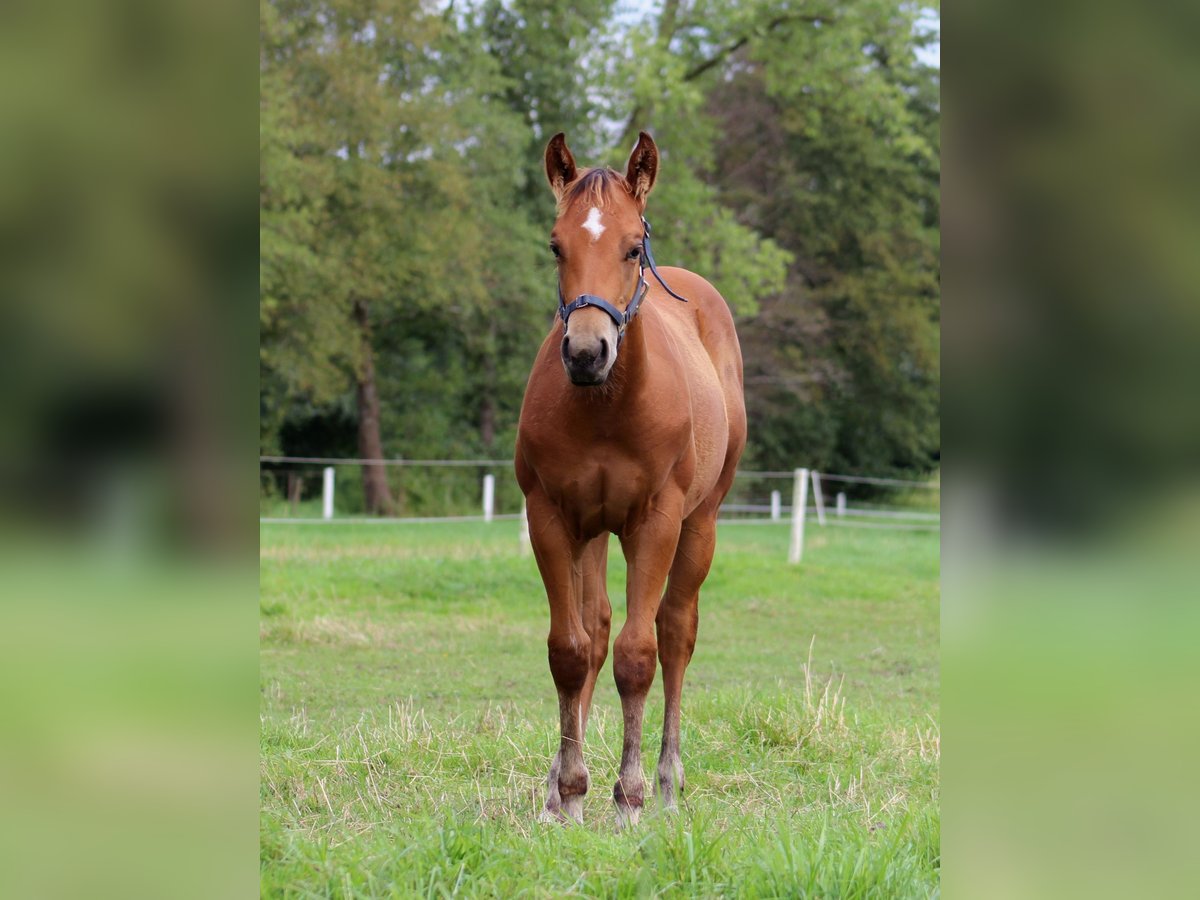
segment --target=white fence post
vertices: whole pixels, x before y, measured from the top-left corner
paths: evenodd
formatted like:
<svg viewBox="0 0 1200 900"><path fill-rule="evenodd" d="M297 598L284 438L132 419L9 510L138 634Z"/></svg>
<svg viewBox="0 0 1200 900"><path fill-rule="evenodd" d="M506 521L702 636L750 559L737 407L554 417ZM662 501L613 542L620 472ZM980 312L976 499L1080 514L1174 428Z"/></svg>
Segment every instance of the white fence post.
<svg viewBox="0 0 1200 900"><path fill-rule="evenodd" d="M493 522L494 512L495 476L491 474L486 474L483 480L483 514L484 522Z"/></svg>
<svg viewBox="0 0 1200 900"><path fill-rule="evenodd" d="M811 474L812 485L819 526L825 526L825 510L821 485L820 473L812 469Z"/></svg>
<svg viewBox="0 0 1200 900"><path fill-rule="evenodd" d="M526 503L523 498L521 508L519 538L519 547L521 555L528 555L532 552Z"/></svg>
<svg viewBox="0 0 1200 900"><path fill-rule="evenodd" d="M836 513L839 518L845 516L846 512L846 494L843 492L838 492L836 496Z"/></svg>
<svg viewBox="0 0 1200 900"><path fill-rule="evenodd" d="M781 492L777 490L772 490L770 497L770 516L773 521L778 521L781 517Z"/></svg>
<svg viewBox="0 0 1200 900"><path fill-rule="evenodd" d="M789 550L789 563L794 564L799 563L802 557L804 532L804 525L806 513L808 481L809 477L807 468L796 468L794 472L794 478L791 538Z"/></svg>
<svg viewBox="0 0 1200 900"><path fill-rule="evenodd" d="M333 518L334 510L334 469L331 465L323 469L323 519L330 520Z"/></svg>

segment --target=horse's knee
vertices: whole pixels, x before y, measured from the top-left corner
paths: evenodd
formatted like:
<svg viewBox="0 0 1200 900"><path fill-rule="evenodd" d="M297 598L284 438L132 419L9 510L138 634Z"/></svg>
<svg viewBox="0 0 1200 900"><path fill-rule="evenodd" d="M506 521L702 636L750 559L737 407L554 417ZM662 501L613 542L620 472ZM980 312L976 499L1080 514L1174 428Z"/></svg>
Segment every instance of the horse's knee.
<svg viewBox="0 0 1200 900"><path fill-rule="evenodd" d="M613 646L614 663L614 674L618 692L622 697L643 695L649 691L655 675L657 648L654 638L631 638L622 633Z"/></svg>
<svg viewBox="0 0 1200 900"><path fill-rule="evenodd" d="M576 691L581 689L589 672L591 652L591 641L584 632L561 635L551 634L548 640L548 652L549 664L556 686L565 691Z"/></svg>

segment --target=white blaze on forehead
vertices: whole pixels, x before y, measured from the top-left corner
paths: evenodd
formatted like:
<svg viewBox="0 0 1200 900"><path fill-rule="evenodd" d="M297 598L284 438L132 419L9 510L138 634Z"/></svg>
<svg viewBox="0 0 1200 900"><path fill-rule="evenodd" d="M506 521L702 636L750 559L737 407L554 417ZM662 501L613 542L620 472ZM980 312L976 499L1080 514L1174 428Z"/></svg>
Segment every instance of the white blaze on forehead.
<svg viewBox="0 0 1200 900"><path fill-rule="evenodd" d="M597 241L605 230L605 226L601 224L601 210L597 207L592 207L589 212L587 218L582 227L590 233L592 242Z"/></svg>

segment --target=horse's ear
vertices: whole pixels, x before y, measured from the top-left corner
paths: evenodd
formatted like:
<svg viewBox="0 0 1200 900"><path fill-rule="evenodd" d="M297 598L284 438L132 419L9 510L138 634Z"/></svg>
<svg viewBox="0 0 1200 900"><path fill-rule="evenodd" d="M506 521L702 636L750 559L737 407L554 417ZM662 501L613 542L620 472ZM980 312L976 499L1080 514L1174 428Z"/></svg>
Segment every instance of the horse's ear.
<svg viewBox="0 0 1200 900"><path fill-rule="evenodd" d="M561 200L567 186L575 180L577 171L575 161L567 145L564 133L560 132L552 137L547 146L545 153L545 166L548 182L557 199Z"/></svg>
<svg viewBox="0 0 1200 900"><path fill-rule="evenodd" d="M643 207L656 179L659 157L657 147L650 135L642 131L629 159L626 175L626 181L634 197Z"/></svg>

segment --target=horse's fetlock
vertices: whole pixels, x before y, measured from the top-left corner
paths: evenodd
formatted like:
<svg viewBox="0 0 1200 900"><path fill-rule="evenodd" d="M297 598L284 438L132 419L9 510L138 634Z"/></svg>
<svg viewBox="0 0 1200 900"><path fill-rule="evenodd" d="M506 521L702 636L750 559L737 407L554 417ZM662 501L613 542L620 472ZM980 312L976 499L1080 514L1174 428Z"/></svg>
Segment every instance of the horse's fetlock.
<svg viewBox="0 0 1200 900"><path fill-rule="evenodd" d="M644 785L640 783L626 785L622 779L618 779L614 786L613 793L614 802L619 806L634 807L642 807L644 803Z"/></svg>
<svg viewBox="0 0 1200 900"><path fill-rule="evenodd" d="M577 771L568 773L560 773L558 785L559 795L564 799L569 797L582 796L588 792L590 785L590 777L586 768L582 768Z"/></svg>
<svg viewBox="0 0 1200 900"><path fill-rule="evenodd" d="M685 782L683 766L678 760L661 760L658 765L657 770L658 783L663 790L677 790L682 792Z"/></svg>

